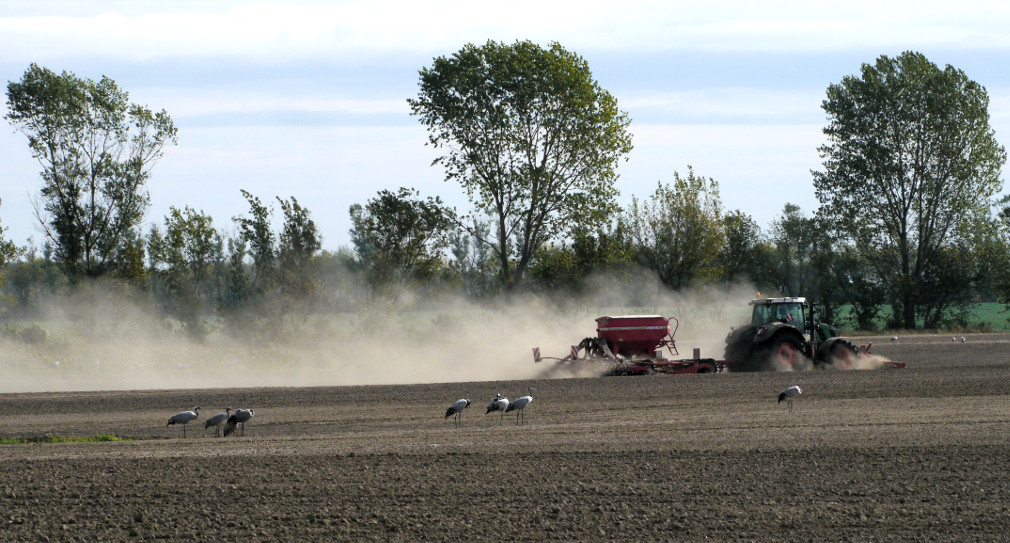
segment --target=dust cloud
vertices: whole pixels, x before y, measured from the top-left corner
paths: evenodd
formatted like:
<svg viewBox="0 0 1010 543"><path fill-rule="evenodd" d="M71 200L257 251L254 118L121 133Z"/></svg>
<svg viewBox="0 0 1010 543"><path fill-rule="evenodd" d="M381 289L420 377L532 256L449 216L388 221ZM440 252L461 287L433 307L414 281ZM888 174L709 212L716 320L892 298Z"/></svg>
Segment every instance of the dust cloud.
<svg viewBox="0 0 1010 543"><path fill-rule="evenodd" d="M236 335L214 331L202 341L193 341L156 310L114 291L52 299L35 319L7 323L9 327L41 326L47 333L45 340L27 341L15 334L0 335L0 359L5 373L0 392L64 391L398 384L529 379L544 375L553 362L534 363L532 349L538 346L544 356L564 356L583 338L595 335L595 317L622 314L659 314L673 318L680 357L691 357L693 348L699 348L703 357L721 358L725 338L731 326L746 322L753 289L746 285L732 288L701 287L676 293L663 288L653 276L644 272L593 278L585 294L574 298L520 293L492 302L476 302L449 296L404 292L395 302L369 303L356 310L286 318L283 328Z"/></svg>

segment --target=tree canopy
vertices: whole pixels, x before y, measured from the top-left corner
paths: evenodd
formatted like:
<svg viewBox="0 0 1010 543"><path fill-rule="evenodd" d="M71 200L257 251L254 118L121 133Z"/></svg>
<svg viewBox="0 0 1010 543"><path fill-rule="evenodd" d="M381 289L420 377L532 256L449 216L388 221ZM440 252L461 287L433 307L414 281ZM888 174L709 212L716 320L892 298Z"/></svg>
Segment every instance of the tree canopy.
<svg viewBox="0 0 1010 543"><path fill-rule="evenodd" d="M628 115L618 109L617 100L594 80L586 60L555 43L546 49L526 40L508 45L489 40L484 46L467 45L450 57L437 57L430 67L420 70L419 97L408 101L412 111L429 131L429 144L446 152L434 161L446 168L446 179L460 183L478 212L491 218L493 238L481 240L491 245L499 256L501 280L508 290L521 279L537 249L574 226L588 226L614 212L616 165L632 149Z"/></svg>
<svg viewBox="0 0 1010 543"><path fill-rule="evenodd" d="M128 93L120 89L112 79L104 76L98 83L67 72L58 74L32 63L20 81L8 83L6 119L27 138L30 150L42 167L42 186L36 206L36 215L46 235L53 243L56 256L71 278L102 275L108 271L120 245L140 223L149 204L149 197L144 187L154 163L163 156L163 146L176 142L177 130L166 111L155 113L146 107L129 103Z"/></svg>
<svg viewBox="0 0 1010 543"><path fill-rule="evenodd" d="M1001 189L1000 170L1007 156L989 124L989 98L984 88L950 65L942 70L919 53L907 52L893 59L882 55L873 65L863 64L860 76L848 76L829 86L822 106L830 120L824 131L829 141L819 149L825 170L813 174L821 211L869 264L890 293L905 328L915 328L917 307L927 289L945 288L943 284L929 283L938 266L953 255L951 248L969 240L973 226L988 217L992 197Z"/></svg>
<svg viewBox="0 0 1010 543"><path fill-rule="evenodd" d="M350 209L352 225L351 238L371 286L379 288L412 280L417 281L431 278L442 263L441 251L447 247L450 223L447 212L439 198L417 199L417 191L401 187L398 192L381 191L364 206L355 203Z"/></svg>
<svg viewBox="0 0 1010 543"><path fill-rule="evenodd" d="M634 239L638 246L640 261L647 267L655 270L664 284L675 289L685 287L695 280L708 280L718 277L717 261L725 240L722 215L722 208L717 182L713 179L699 176L689 167L687 177L682 177L675 171L673 185L659 184L651 199L644 201L634 199L627 218Z"/></svg>
<svg viewBox="0 0 1010 543"><path fill-rule="evenodd" d="M203 306L202 299L207 298L213 265L223 258L223 240L214 227L212 218L201 211L197 211L187 206L182 211L173 206L164 220L165 232L163 237L157 227L152 227L148 240L150 263L153 272L161 276L167 291L168 309L179 318L187 332L195 338L202 338L205 333L201 320Z"/></svg>
<svg viewBox="0 0 1010 543"><path fill-rule="evenodd" d="M8 263L13 261L18 255L22 253L22 249L18 247L11 241L6 239L4 234L6 229L0 220L0 289L5 287L7 279L6 275Z"/></svg>

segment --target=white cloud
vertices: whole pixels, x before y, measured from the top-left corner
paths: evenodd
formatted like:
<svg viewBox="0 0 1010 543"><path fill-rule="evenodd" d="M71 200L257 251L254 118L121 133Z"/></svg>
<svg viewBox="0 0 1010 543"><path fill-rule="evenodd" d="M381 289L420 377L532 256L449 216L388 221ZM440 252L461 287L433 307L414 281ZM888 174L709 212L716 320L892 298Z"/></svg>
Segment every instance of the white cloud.
<svg viewBox="0 0 1010 543"><path fill-rule="evenodd" d="M137 60L173 56L199 56L216 55L275 61L281 59L327 57L355 61L368 52L388 54L403 50L449 52L466 42L482 42L487 39L557 41L572 49L782 52L843 49L857 46L884 49L916 47L1003 48L1010 46L1010 6L1002 2L849 2L828 7L816 2L682 2L586 0L576 7L569 2L531 0L491 3L454 0L419 2L367 1L323 2L184 2L180 3L68 2L25 3L0 19L0 60L21 60L27 48L40 60L69 55L112 57Z"/></svg>

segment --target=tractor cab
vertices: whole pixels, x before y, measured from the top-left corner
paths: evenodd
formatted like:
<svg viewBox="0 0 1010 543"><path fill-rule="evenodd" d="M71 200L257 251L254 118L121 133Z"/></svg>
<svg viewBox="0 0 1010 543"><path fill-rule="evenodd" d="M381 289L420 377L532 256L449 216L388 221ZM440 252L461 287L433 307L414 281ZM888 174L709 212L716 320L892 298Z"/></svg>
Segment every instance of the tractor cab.
<svg viewBox="0 0 1010 543"><path fill-rule="evenodd" d="M781 322L789 324L806 332L807 317L806 312L807 305L805 298L791 297L787 298L764 298L752 300L753 309L751 325L760 326L768 323Z"/></svg>
<svg viewBox="0 0 1010 543"><path fill-rule="evenodd" d="M803 297L783 297L779 298L762 298L754 299L749 303L753 306L752 319L752 325L759 327L772 323L784 323L794 327L809 341L813 343L815 349L818 344L839 336L839 330L825 323L816 322L813 312L813 304Z"/></svg>

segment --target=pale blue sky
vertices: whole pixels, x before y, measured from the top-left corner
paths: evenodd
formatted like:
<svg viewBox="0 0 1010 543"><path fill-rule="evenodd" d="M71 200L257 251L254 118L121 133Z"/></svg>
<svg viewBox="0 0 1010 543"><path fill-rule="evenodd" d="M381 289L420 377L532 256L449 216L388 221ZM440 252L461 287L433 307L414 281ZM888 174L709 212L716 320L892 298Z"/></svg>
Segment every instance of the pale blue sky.
<svg viewBox="0 0 1010 543"><path fill-rule="evenodd" d="M826 119L820 107L826 87L883 54L895 56L906 50L920 51L938 65L953 64L989 90L991 122L1001 143L1010 141L1010 9L1006 2L668 2L438 1L419 2L49 1L0 2L0 82L19 80L30 63L92 79L107 75L130 93L131 101L170 112L179 129L179 146L167 149L148 186L153 201L146 223L161 223L170 206L190 206L210 213L219 229L232 230L231 217L248 212L240 188L266 199L294 196L311 210L329 250L348 243L348 206L364 202L380 190L409 186L463 208L468 204L456 185L443 182L443 171L433 168L424 130L410 114L405 100L416 95L418 70L469 42L531 40L544 45L556 41L587 59L595 77L631 116L635 149L619 168L622 205L633 196L644 197L691 164L697 173L718 180L726 210L741 209L766 227L788 201L811 213L816 206L809 170L821 168L817 151ZM4 121L0 130L0 217L10 239L22 244L31 235L41 245L30 201L39 188L38 169L23 139Z"/></svg>

